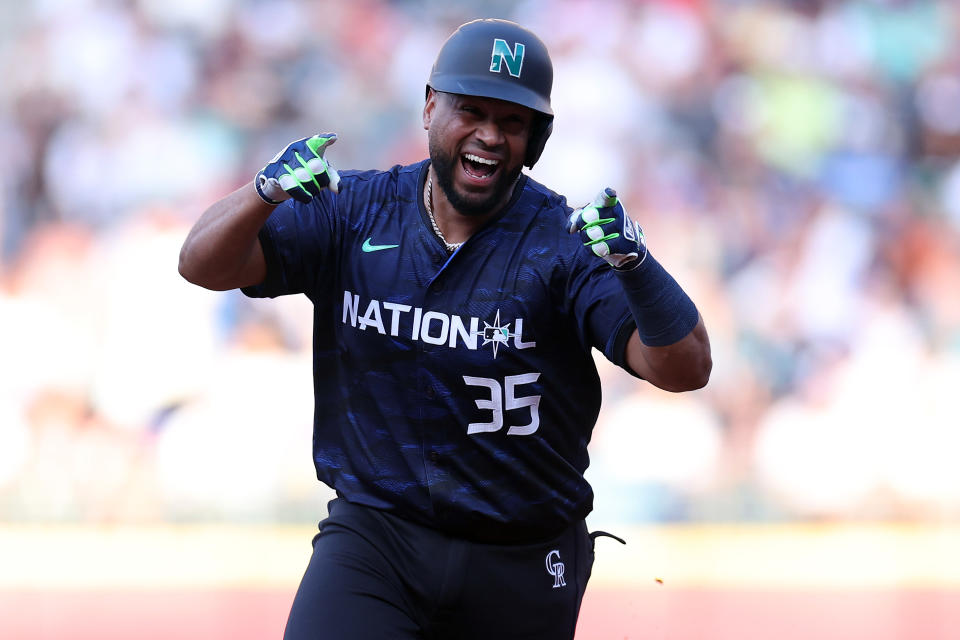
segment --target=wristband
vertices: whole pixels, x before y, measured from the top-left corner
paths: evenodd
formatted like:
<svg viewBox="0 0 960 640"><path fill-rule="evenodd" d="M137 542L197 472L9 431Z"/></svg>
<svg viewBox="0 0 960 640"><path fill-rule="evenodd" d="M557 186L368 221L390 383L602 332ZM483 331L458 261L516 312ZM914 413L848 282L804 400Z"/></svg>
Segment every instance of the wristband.
<svg viewBox="0 0 960 640"><path fill-rule="evenodd" d="M654 258L648 251L643 259L635 268L628 270L614 270L624 290L627 304L636 323L640 339L646 346L666 346L676 343L690 333L699 321L699 313L694 303L675 280Z"/></svg>
<svg viewBox="0 0 960 640"><path fill-rule="evenodd" d="M260 182L260 179L262 174L258 173L253 181L258 195L265 203L274 206L282 204L282 201L277 201L270 198L263 192Z"/></svg>

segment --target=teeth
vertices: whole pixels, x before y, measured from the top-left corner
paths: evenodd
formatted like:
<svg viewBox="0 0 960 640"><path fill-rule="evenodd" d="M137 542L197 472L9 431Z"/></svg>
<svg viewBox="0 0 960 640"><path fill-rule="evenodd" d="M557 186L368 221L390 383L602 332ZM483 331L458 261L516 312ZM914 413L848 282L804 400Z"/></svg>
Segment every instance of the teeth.
<svg viewBox="0 0 960 640"><path fill-rule="evenodd" d="M469 160L475 162L487 165L494 166L498 164L497 160L486 159L470 153L465 153L464 157Z"/></svg>

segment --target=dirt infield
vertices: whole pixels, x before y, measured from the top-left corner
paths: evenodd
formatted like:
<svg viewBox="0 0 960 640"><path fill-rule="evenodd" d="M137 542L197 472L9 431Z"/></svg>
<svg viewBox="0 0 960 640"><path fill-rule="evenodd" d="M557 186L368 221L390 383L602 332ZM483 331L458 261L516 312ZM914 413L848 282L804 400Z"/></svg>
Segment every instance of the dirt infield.
<svg viewBox="0 0 960 640"><path fill-rule="evenodd" d="M657 589L598 588L588 592L577 633L577 640L932 640L955 640L960 637L960 590L850 590L826 591L715 589ZM206 640L257 640L280 637L292 594L285 590L84 590L0 592L0 638L15 640L158 640L202 638Z"/></svg>
<svg viewBox="0 0 960 640"><path fill-rule="evenodd" d="M956 553L960 532L956 528L906 527L756 526L704 527L656 526L618 530L628 545L598 543L597 560L578 628L577 640L955 640L960 637L960 554ZM0 640L158 640L163 639L254 640L279 637L310 547L311 528L201 527L151 529L0 527Z"/></svg>

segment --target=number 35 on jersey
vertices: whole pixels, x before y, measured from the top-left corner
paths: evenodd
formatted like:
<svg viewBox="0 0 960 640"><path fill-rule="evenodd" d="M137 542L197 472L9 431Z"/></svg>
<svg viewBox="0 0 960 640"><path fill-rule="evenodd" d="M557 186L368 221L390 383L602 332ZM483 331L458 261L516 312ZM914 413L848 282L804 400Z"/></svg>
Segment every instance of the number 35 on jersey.
<svg viewBox="0 0 960 640"><path fill-rule="evenodd" d="M495 432L504 428L504 411L529 407L530 421L526 424L508 426L507 435L530 435L537 431L539 424L539 411L540 395L518 396L518 387L536 382L541 373L536 372L517 375L505 376L503 383L493 378L462 376L466 385L486 388L489 392L489 398L480 398L474 401L478 409L491 411L491 421L470 423L467 429L468 435L487 432Z"/></svg>

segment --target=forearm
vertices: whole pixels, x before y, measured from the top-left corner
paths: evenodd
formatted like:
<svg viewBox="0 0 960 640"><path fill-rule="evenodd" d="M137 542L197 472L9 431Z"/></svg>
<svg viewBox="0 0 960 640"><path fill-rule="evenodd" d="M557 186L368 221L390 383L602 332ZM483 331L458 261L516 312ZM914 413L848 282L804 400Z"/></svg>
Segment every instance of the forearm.
<svg viewBox="0 0 960 640"><path fill-rule="evenodd" d="M668 391L678 392L698 389L704 387L708 382L712 368L712 359L709 338L703 321L700 317L697 323L691 332L674 344L663 346L649 346L644 344L640 338L639 333L635 331L628 341L626 352L627 363L634 372L655 386Z"/></svg>
<svg viewBox="0 0 960 640"><path fill-rule="evenodd" d="M179 272L187 281L214 290L224 290L257 284L266 277L266 266L257 235L274 208L261 200L252 184L248 183L210 206L193 226L182 246L179 259Z"/></svg>
<svg viewBox="0 0 960 640"><path fill-rule="evenodd" d="M641 263L633 269L614 271L623 288L625 297L638 328L628 343L626 358L629 365L636 373L659 388L671 391L685 391L703 387L708 381L712 365L709 341L703 321L693 302L676 281L648 252Z"/></svg>

